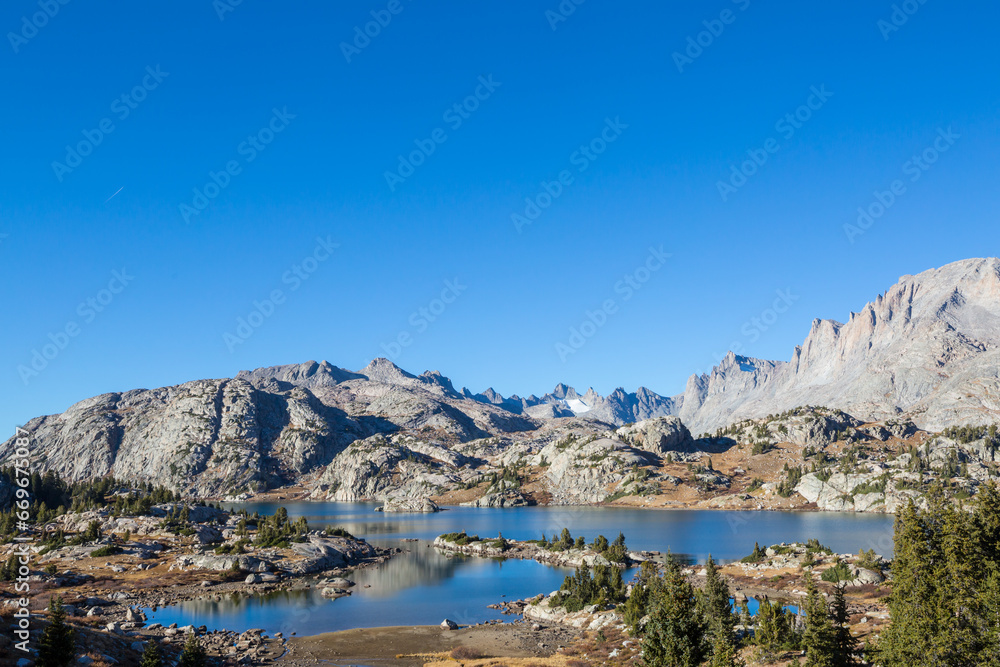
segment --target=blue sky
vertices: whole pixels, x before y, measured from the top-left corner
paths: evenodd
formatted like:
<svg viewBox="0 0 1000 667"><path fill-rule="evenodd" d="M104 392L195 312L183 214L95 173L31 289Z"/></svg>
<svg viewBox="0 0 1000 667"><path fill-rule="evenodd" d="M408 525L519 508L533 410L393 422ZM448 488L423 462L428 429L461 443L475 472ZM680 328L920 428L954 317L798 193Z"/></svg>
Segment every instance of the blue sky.
<svg viewBox="0 0 1000 667"><path fill-rule="evenodd" d="M242 369L320 359L354 370L383 355L414 373L437 368L461 386L523 394L547 392L558 381L607 392L619 386L676 394L692 372L706 370L733 345L748 355L786 360L817 316L842 320L905 274L996 251L999 45L994 35L1000 9L983 3L885 2L802 3L716 0L669 8L660 3L549 2L264 2L260 0L141 3L108 11L88 3L15 0L0 8L0 72L6 136L0 156L0 270L7 304L0 340L5 389L0 415L6 429L98 393L232 375ZM858 228L859 206L875 215Z"/></svg>

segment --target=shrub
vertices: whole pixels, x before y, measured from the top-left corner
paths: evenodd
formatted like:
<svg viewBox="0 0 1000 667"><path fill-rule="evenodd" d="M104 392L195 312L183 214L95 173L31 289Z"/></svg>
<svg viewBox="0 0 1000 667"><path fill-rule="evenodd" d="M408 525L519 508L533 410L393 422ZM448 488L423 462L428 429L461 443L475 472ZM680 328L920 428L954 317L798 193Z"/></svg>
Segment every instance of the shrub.
<svg viewBox="0 0 1000 667"><path fill-rule="evenodd" d="M114 545L107 545L94 550L90 555L95 558L112 556L121 553L122 550L118 547Z"/></svg>
<svg viewBox="0 0 1000 667"><path fill-rule="evenodd" d="M460 532L447 533L440 536L443 541L453 543L460 546L464 546L474 542L478 542L481 541L478 535L468 536L464 530Z"/></svg>
<svg viewBox="0 0 1000 667"><path fill-rule="evenodd" d="M324 532L327 536L334 537L340 537L348 539L357 539L355 536L343 528L341 527L334 527L336 528L327 527Z"/></svg>
<svg viewBox="0 0 1000 667"><path fill-rule="evenodd" d="M847 564L843 562L838 562L837 564L823 571L821 575L821 580L832 583L837 583L841 581L850 580L854 578L851 567Z"/></svg>
<svg viewBox="0 0 1000 667"><path fill-rule="evenodd" d="M810 538L807 543L807 553L809 554L820 553L828 555L832 555L833 551L829 548L823 545L815 538Z"/></svg>
<svg viewBox="0 0 1000 667"><path fill-rule="evenodd" d="M236 542L231 544L224 544L215 548L214 553L221 555L240 554L244 553L245 547L248 543L246 539L241 539Z"/></svg>
<svg viewBox="0 0 1000 667"><path fill-rule="evenodd" d="M476 660L485 657L481 652L473 648L465 646L459 646L452 649L450 653L451 658L458 661L469 660Z"/></svg>
<svg viewBox="0 0 1000 667"><path fill-rule="evenodd" d="M766 558L766 551L760 547L756 541L753 552L741 559L740 563L758 563L762 561Z"/></svg>
<svg viewBox="0 0 1000 667"><path fill-rule="evenodd" d="M881 569L881 557L875 553L874 549L870 549L867 551L859 550L858 559L856 563L858 567L878 571Z"/></svg>

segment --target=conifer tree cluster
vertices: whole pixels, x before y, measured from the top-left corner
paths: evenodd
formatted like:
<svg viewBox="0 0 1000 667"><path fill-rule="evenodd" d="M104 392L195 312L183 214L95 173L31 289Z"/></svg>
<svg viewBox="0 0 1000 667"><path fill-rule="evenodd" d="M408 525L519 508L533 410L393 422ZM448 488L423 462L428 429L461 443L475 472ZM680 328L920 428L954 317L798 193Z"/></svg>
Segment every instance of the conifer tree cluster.
<svg viewBox="0 0 1000 667"><path fill-rule="evenodd" d="M30 513L32 523L44 524L68 512L81 512L96 509L109 509L112 515L146 515L153 505L179 500L179 496L164 487L155 487L151 484L126 484L111 477L73 483L66 482L55 472L50 470L42 474L34 472L29 476L27 489L31 499ZM16 533L16 519L13 506L0 509L0 538ZM7 482L13 484L14 468L2 468L0 472L0 478L6 478Z"/></svg>
<svg viewBox="0 0 1000 667"><path fill-rule="evenodd" d="M651 563L644 563L632 592L624 606L624 619L634 636L642 635L643 664L647 667L693 667L704 664L714 667L743 667L737 652L743 639L735 625L754 626L753 642L760 662L770 662L786 651L805 651L807 667L850 667L857 664L858 645L848 626L848 613L843 588L837 587L828 603L811 578L807 579L808 593L802 617L787 610L779 603L765 599L760 602L758 614L753 620L744 604L740 613L735 612L729 587L710 556L706 565L705 586L696 591L683 575L680 563L669 555L662 576Z"/></svg>
<svg viewBox="0 0 1000 667"><path fill-rule="evenodd" d="M889 604L891 622L877 646L878 662L884 667L916 667L946 665L994 667L1000 663L1000 492L994 482L980 488L969 512L947 500L941 489L931 489L926 510L917 509L912 502L896 516L892 592Z"/></svg>
<svg viewBox="0 0 1000 667"><path fill-rule="evenodd" d="M592 570L585 561L573 575L566 577L557 598L549 603L564 607L571 612L578 611L589 605L617 604L625 601L626 591L620 568L596 562Z"/></svg>
<svg viewBox="0 0 1000 667"><path fill-rule="evenodd" d="M706 661L716 667L737 667L741 664L737 656L738 640L734 631L737 619L733 611L729 588L710 555L706 567L706 584L697 592L684 576L680 562L668 554L662 575L657 572L656 566L648 562L643 563L636 583L624 607L624 618L633 635L642 635L643 664L647 667L694 667Z"/></svg>
<svg viewBox="0 0 1000 667"><path fill-rule="evenodd" d="M300 517L296 522L289 519L287 511L284 507L279 507L273 516L257 517L257 534L253 543L259 547L273 547L288 548L293 541L303 541L309 529L305 517Z"/></svg>

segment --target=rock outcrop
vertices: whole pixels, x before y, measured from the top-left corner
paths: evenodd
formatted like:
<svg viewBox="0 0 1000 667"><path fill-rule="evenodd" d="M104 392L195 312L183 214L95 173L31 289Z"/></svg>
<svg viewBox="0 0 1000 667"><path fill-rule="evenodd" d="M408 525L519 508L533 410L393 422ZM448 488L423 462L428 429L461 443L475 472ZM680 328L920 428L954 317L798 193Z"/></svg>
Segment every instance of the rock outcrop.
<svg viewBox="0 0 1000 667"><path fill-rule="evenodd" d="M674 452L692 451L694 445L694 441L687 427L676 417L657 417L621 427L615 432L619 439L631 443L638 449L661 456Z"/></svg>
<svg viewBox="0 0 1000 667"><path fill-rule="evenodd" d="M429 498L389 498L381 507L375 509L386 513L432 513L441 511L441 508Z"/></svg>
<svg viewBox="0 0 1000 667"><path fill-rule="evenodd" d="M571 437L548 445L540 451L539 459L546 464L544 475L553 504L583 504L603 502L614 492L608 490L624 480L633 467L648 465L651 461L649 455L633 448L623 442L604 437L591 436L582 438Z"/></svg>

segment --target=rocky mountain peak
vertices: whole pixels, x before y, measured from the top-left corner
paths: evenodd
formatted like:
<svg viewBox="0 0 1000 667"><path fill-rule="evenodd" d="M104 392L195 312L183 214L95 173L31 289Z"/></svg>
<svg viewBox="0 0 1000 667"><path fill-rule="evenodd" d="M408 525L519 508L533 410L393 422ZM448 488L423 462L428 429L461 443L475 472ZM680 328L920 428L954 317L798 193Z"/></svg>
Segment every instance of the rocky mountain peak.
<svg viewBox="0 0 1000 667"><path fill-rule="evenodd" d="M415 376L405 371L389 360L385 358L380 357L372 360L365 368L358 371L359 375L363 376L370 381L388 384L402 383L407 385L407 381L412 381L417 379Z"/></svg>
<svg viewBox="0 0 1000 667"><path fill-rule="evenodd" d="M803 344L794 349L790 362L768 361L728 354L711 373L707 382L697 379L689 380L680 417L696 431L714 429L741 418L758 417L806 404L836 406L868 419L880 419L903 413L912 415L915 422L925 428L938 428L951 423L985 423L997 420L1000 406L992 397L1000 394L998 371L1000 339L1000 259L977 257L904 277L843 323L829 319L815 319Z"/></svg>

